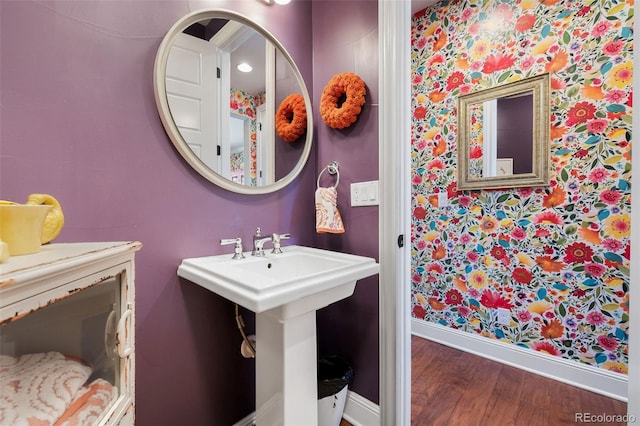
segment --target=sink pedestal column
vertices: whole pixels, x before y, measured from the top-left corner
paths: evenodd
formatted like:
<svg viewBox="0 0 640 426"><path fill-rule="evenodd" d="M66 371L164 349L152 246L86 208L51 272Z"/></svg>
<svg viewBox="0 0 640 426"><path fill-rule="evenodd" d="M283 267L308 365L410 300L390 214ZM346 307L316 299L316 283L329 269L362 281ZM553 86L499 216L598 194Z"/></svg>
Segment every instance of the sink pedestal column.
<svg viewBox="0 0 640 426"><path fill-rule="evenodd" d="M317 407L317 363L316 340L316 311L312 310L292 318L287 318L281 307L256 314L256 421L258 426L273 425L303 425L310 426L317 425L318 412Z"/></svg>

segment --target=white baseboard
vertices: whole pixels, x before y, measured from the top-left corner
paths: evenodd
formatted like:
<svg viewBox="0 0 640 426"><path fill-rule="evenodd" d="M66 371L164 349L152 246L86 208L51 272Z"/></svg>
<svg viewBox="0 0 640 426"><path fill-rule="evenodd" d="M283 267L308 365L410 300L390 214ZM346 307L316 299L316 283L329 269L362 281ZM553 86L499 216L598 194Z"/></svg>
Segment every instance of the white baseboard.
<svg viewBox="0 0 640 426"><path fill-rule="evenodd" d="M627 401L628 381L627 376L543 353L443 326L438 324L412 319L412 334L467 352L530 372L622 401Z"/></svg>
<svg viewBox="0 0 640 426"><path fill-rule="evenodd" d="M356 393L349 390L347 394L347 398L343 415L343 418L355 426L377 426L381 425L380 407L376 404L363 397Z"/></svg>
<svg viewBox="0 0 640 426"><path fill-rule="evenodd" d="M355 426L380 426L381 423L380 410L379 406L356 393L349 390L347 393L347 397L343 414L343 418ZM256 419L256 413L254 412L234 424L233 426L254 426Z"/></svg>

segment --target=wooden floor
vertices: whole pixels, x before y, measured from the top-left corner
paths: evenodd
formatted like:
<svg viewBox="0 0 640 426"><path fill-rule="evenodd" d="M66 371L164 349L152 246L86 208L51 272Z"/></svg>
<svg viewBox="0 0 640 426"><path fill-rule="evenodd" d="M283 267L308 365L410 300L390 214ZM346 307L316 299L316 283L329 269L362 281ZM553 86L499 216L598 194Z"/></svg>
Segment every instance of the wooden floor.
<svg viewBox="0 0 640 426"><path fill-rule="evenodd" d="M625 422L601 421L595 416L612 416L604 420L615 420L615 416L624 416L627 407L625 403L493 361L413 336L412 341L412 385L411 422L412 426L462 425L503 426L513 425L518 426L545 426L590 424L625 425ZM350 426L344 420L341 426Z"/></svg>

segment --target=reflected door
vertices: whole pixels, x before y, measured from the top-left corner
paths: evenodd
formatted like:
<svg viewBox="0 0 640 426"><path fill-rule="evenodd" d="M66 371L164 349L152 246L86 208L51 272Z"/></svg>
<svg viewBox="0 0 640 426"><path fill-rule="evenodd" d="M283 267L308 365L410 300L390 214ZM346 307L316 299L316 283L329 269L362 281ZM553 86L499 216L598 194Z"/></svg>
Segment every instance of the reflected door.
<svg viewBox="0 0 640 426"><path fill-rule="evenodd" d="M167 89L167 98L173 118L178 128L193 152L199 158L216 172L221 170L220 158L218 151L216 132L220 127L217 121L217 92L219 94L217 76L212 72L218 68L218 49L213 45L203 40L179 33L171 49L167 65L166 85Z"/></svg>

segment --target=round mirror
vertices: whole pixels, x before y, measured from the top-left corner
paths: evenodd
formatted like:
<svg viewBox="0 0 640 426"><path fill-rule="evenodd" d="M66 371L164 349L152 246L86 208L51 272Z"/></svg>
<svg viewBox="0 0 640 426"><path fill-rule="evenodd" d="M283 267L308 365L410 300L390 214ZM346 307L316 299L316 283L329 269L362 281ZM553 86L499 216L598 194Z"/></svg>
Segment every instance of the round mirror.
<svg viewBox="0 0 640 426"><path fill-rule="evenodd" d="M266 30L243 15L228 10L212 9L193 12L183 17L169 30L158 49L154 67L154 88L157 107L164 127L176 149L192 168L208 180L230 191L249 194L269 193L285 187L298 175L304 166L311 150L313 127L310 98L300 71L284 47ZM293 93L303 97L306 110L306 129L297 140L287 142L278 136L275 120L276 111L287 97Z"/></svg>

